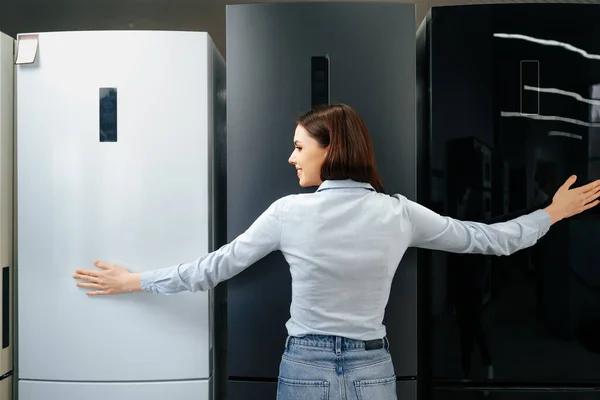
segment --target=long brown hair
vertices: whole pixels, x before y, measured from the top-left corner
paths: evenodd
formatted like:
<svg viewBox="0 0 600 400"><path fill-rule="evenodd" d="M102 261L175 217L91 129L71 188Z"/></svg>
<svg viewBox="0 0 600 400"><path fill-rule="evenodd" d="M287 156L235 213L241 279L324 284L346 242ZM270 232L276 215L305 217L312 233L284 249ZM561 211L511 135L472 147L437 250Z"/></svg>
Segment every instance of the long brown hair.
<svg viewBox="0 0 600 400"><path fill-rule="evenodd" d="M350 179L359 182L369 183L378 192L383 193L384 189L376 165L374 152L370 135L365 123L358 113L348 105L338 104L314 109L299 117L296 122L305 128L312 137L317 140L322 148L330 146L321 169L321 181Z"/></svg>

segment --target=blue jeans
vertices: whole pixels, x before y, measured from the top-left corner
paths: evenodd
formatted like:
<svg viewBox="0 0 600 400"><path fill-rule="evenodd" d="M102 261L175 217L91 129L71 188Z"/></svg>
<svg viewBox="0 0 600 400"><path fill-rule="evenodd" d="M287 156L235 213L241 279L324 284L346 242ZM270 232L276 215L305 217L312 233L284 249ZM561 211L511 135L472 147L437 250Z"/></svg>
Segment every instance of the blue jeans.
<svg viewBox="0 0 600 400"><path fill-rule="evenodd" d="M396 400L396 379L387 338L376 341L367 342L332 336L309 335L301 338L288 337L280 368L278 383L277 400Z"/></svg>

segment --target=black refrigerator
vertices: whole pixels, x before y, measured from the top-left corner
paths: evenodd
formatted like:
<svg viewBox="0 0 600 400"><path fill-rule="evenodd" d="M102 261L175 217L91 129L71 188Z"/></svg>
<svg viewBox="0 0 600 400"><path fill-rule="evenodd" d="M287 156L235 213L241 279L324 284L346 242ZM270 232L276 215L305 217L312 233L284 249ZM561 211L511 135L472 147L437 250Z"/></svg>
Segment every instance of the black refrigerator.
<svg viewBox="0 0 600 400"><path fill-rule="evenodd" d="M416 199L415 9L413 4L367 3L333 3L313 3L253 4L228 6L226 11L227 61L227 241L242 233L276 199L289 194L315 191L299 188L294 168L287 162L292 151L296 117L320 104L347 103L363 116L372 135L378 167L387 191L401 193L412 199ZM276 251L219 287L221 300L226 302L227 317L221 330L226 338L226 365L218 367L225 376L228 385L221 388L230 400L275 399L278 371L286 337L285 323L288 319L291 296L291 279L288 266L280 252ZM398 394L401 399L415 399L417 370L417 325L416 252L409 251L399 267L393 283L385 322L398 381Z"/></svg>
<svg viewBox="0 0 600 400"><path fill-rule="evenodd" d="M439 212L459 219L491 223L504 221L549 205L556 190L572 173L578 176L575 187L600 177L600 6L576 4L514 4L441 7L431 10L417 32L418 134L423 140L423 155L418 161L420 201ZM428 388L421 398L448 400L488 399L493 400L600 400L600 254L596 245L600 237L599 209L594 209L568 220L559 221L536 246L505 257L422 252L419 259L419 339L422 343L423 378Z"/></svg>

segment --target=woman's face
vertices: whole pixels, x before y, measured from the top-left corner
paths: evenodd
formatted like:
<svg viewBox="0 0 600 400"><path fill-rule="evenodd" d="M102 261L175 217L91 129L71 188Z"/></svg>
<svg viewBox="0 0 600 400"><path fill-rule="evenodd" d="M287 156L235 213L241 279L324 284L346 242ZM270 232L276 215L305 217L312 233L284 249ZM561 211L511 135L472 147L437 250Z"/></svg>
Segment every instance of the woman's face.
<svg viewBox="0 0 600 400"><path fill-rule="evenodd" d="M328 148L321 147L317 140L311 137L306 129L299 124L295 130L294 141L294 149L288 161L296 168L300 186L303 187L320 186L322 182L320 177L321 167L324 161Z"/></svg>

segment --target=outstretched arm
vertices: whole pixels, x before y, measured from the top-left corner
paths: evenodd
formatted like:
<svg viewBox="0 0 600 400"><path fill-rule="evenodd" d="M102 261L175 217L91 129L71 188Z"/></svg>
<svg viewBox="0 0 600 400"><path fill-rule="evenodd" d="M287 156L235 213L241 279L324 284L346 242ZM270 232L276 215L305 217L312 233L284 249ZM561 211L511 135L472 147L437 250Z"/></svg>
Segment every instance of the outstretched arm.
<svg viewBox="0 0 600 400"><path fill-rule="evenodd" d="M213 288L219 283L236 275L273 251L278 250L280 245L281 229L281 221L278 215L278 202L275 202L243 233L230 243L223 246L217 250L190 262L142 273L131 273L119 266L98 262L94 263L100 270L77 270L73 278L88 281L77 283L78 286L95 290L86 293L90 295L102 295L144 291L165 294L172 294L187 290L192 292L200 290L204 291Z"/></svg>
<svg viewBox="0 0 600 400"><path fill-rule="evenodd" d="M496 255L509 255L519 250L533 245L548 231L551 225L551 217L545 210L539 210L527 215L505 222L488 225L481 223L462 221L440 215L416 203L408 201L407 208L412 226L411 246L435 250L440 250L455 253L466 253Z"/></svg>
<svg viewBox="0 0 600 400"><path fill-rule="evenodd" d="M193 261L162 269L142 273L140 277L141 289L150 292L168 294L180 292L185 290L193 292L200 290L204 291L213 288L219 283L233 277L271 252L279 249L281 233L281 223L276 212L276 205L272 205L269 209L262 214L249 228L230 243L213 252L199 258Z"/></svg>
<svg viewBox="0 0 600 400"><path fill-rule="evenodd" d="M481 223L461 221L440 215L416 203L406 200L406 212L411 223L412 229L411 246L457 253L472 253L492 255L510 255L519 250L532 246L549 230L551 225L562 219L572 216L597 205L600 194L600 180L596 181L575 189L570 189L577 178L572 175L555 194L551 205L542 210L538 210L531 213L506 222L488 225Z"/></svg>

